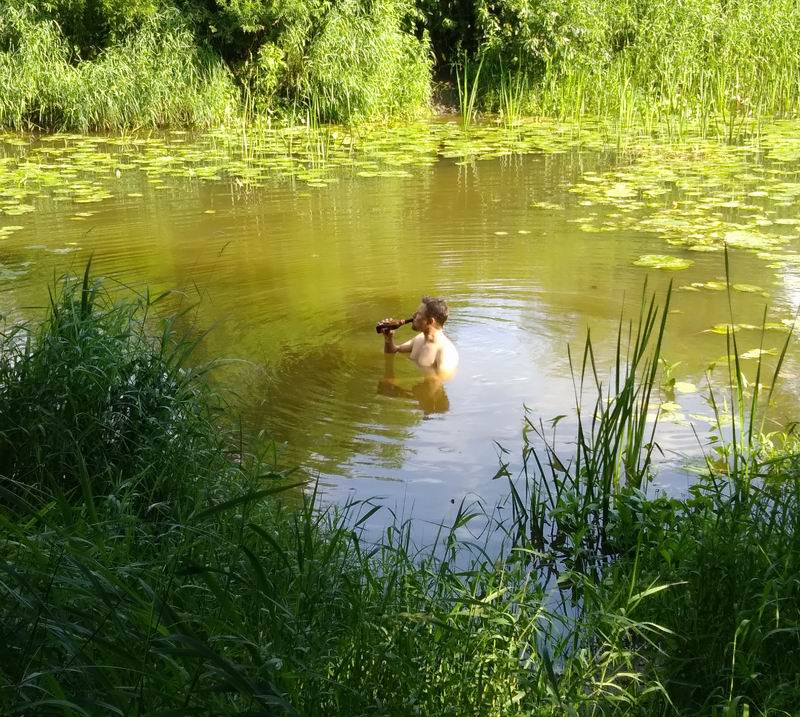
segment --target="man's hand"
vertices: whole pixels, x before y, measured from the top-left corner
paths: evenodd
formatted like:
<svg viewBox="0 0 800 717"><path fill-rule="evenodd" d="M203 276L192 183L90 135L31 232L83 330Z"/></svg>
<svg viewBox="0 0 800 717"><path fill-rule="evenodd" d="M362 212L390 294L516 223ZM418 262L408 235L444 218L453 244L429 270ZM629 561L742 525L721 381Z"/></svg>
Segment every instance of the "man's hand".
<svg viewBox="0 0 800 717"><path fill-rule="evenodd" d="M397 349L394 343L394 339L393 339L395 331L391 329L384 329L382 333L384 337L384 353L396 353ZM386 318L382 321L384 322L394 320L390 318Z"/></svg>

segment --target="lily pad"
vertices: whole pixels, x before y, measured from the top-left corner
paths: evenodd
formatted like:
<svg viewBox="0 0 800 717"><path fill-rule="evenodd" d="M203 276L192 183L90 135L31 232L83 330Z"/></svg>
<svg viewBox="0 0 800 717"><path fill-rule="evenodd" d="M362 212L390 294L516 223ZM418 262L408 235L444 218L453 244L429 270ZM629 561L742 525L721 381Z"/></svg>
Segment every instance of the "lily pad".
<svg viewBox="0 0 800 717"><path fill-rule="evenodd" d="M694 261L673 256L656 254L641 255L633 264L641 267L662 269L675 271L686 269L693 265Z"/></svg>
<svg viewBox="0 0 800 717"><path fill-rule="evenodd" d="M752 359L758 359L765 355L777 355L777 349L753 349L740 354L740 358L745 360Z"/></svg>
<svg viewBox="0 0 800 717"><path fill-rule="evenodd" d="M626 183L622 182L618 182L611 188L606 191L606 196L612 198L625 199L638 196L636 190Z"/></svg>

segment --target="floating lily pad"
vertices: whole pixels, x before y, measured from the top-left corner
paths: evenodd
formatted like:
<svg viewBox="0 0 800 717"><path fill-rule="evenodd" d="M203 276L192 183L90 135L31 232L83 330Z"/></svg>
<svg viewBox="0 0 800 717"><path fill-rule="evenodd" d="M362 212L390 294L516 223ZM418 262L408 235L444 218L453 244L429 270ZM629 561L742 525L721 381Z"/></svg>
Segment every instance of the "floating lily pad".
<svg viewBox="0 0 800 717"><path fill-rule="evenodd" d="M605 193L607 197L613 198L624 199L638 196L636 190L628 184L623 182L617 182L612 188L608 189Z"/></svg>
<svg viewBox="0 0 800 717"><path fill-rule="evenodd" d="M730 324L715 324L712 328L707 330L708 333L713 333L722 335L726 335L729 333L734 333L740 330L743 327L739 326Z"/></svg>
<svg viewBox="0 0 800 717"><path fill-rule="evenodd" d="M633 264L640 267L653 268L677 271L689 268L694 262L690 260L668 255L652 254L640 256Z"/></svg>
<svg viewBox="0 0 800 717"><path fill-rule="evenodd" d="M765 355L777 355L777 349L753 349L740 354L739 358L747 360L750 359L757 359Z"/></svg>

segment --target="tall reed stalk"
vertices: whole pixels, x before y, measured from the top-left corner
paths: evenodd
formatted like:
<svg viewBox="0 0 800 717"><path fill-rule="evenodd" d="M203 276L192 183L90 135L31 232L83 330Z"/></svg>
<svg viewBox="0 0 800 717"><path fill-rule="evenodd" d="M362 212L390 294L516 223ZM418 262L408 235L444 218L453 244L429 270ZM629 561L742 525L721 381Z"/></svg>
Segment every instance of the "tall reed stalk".
<svg viewBox="0 0 800 717"><path fill-rule="evenodd" d="M528 75L518 67L515 72L503 72L501 67L500 92L500 111L503 124L510 129L518 125L522 112L522 104L528 91Z"/></svg>
<svg viewBox="0 0 800 717"><path fill-rule="evenodd" d="M482 55L479 59L476 67L464 53L462 60L461 67L455 69L458 96L460 120L462 129L468 130L474 118L476 103L480 87L480 77L484 59Z"/></svg>

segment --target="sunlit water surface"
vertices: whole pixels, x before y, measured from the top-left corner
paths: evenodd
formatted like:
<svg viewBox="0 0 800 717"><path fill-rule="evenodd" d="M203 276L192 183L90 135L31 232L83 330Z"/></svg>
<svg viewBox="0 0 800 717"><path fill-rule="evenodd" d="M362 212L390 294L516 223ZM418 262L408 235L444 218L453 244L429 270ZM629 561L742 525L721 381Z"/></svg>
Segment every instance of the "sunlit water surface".
<svg viewBox="0 0 800 717"><path fill-rule="evenodd" d="M450 518L464 498L491 505L507 493L504 480L492 480L502 459L517 471L525 416L536 422L567 414L557 427L567 456L574 423L575 396L566 347L579 357L589 328L604 379L612 360L620 314L635 321L645 280L662 304L668 282L675 280L664 353L683 392L662 391L656 398L668 406L658 430L657 487L681 492L692 479L683 466L697 458L712 432L705 394L705 369L726 354L725 336L707 330L730 319L727 292L697 285L725 276L722 253L690 250L680 238L695 230L713 245L722 234L758 226L788 258L797 251L795 194L784 192L776 204L758 185L792 185L794 165L774 165L755 152L744 159L751 176L734 165L723 179L699 177L710 199L673 175L668 160L654 170L658 191L648 192L623 173L643 160L634 152L573 148L467 161L446 157L388 176L339 167L331 183L265 178L254 184L230 173L152 173L120 148L95 138L85 151L105 157L94 169L52 152L53 187L38 185L33 197L18 194L26 182L6 178L4 208L28 207L0 215L1 309L11 318L35 315L55 274L81 271L91 254L96 272L138 290L172 290L171 309L191 307L177 325L191 335L204 334L197 357L231 359L213 375L234 394L247 433L274 440L279 461L318 479L326 501L375 498L401 515L435 523ZM384 316L409 316L424 293L446 297L452 312L446 328L461 354L458 374L442 388L431 388L404 357L386 358L373 324ZM768 303L772 322L793 318L800 294L797 266L755 251L733 248L733 279L752 288L732 293L736 322L758 324ZM785 419L797 414L797 351L789 351L777 415ZM683 206L696 225L666 231L680 246L669 246L664 231L643 230L642 219L665 211L680 222ZM637 267L633 262L648 253L690 258L694 264L679 272ZM23 153L46 145L6 137L4 167L14 167ZM737 333L741 353L760 346L760 332ZM786 334L767 332L764 348L779 347ZM378 514L370 523L378 531L388 518ZM74 138L46 146L69 147L82 141ZM203 154L193 160L202 169Z"/></svg>

